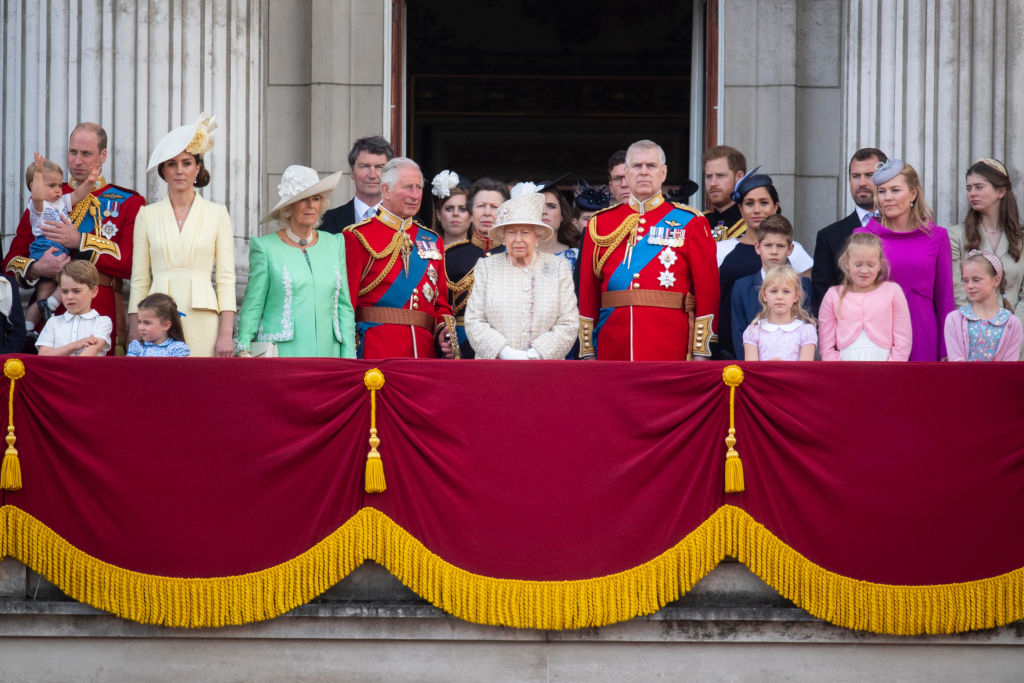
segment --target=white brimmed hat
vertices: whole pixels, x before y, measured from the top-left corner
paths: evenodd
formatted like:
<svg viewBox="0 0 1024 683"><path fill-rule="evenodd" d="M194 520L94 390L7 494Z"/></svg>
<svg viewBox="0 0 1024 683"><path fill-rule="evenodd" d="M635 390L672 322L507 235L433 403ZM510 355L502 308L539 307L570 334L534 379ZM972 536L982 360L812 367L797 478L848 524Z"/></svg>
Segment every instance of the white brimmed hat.
<svg viewBox="0 0 1024 683"><path fill-rule="evenodd" d="M261 219L260 224L275 218L280 210L302 199L316 195L330 196L342 177L342 172L335 173L321 180L316 170L300 165L291 165L285 169L278 187L279 201L268 214Z"/></svg>
<svg viewBox="0 0 1024 683"><path fill-rule="evenodd" d="M175 157L185 151L193 154L204 155L214 146L213 133L217 126L215 118L202 113L194 123L176 128L165 135L157 144L151 156L147 172L154 169L160 164Z"/></svg>
<svg viewBox="0 0 1024 683"><path fill-rule="evenodd" d="M539 238L541 242L548 240L554 235L553 229L541 220L544 207L544 195L535 192L520 195L506 201L500 205L497 211L496 224L489 230L488 237L495 240L503 240L504 227L520 225L533 227L542 229Z"/></svg>

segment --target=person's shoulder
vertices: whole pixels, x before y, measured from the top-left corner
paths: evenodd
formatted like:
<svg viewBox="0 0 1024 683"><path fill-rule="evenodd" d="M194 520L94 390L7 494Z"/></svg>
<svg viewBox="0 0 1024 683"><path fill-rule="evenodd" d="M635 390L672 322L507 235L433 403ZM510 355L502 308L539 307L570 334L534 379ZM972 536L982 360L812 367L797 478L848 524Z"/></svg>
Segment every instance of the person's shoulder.
<svg viewBox="0 0 1024 683"><path fill-rule="evenodd" d="M627 204L619 203L596 211L592 214L590 222L602 222L609 220L618 215L625 216L633 211Z"/></svg>
<svg viewBox="0 0 1024 683"><path fill-rule="evenodd" d="M135 191L129 188L112 184L108 184L98 196L99 197L110 199L129 199L135 197L142 198L142 195Z"/></svg>
<svg viewBox="0 0 1024 683"><path fill-rule="evenodd" d="M138 340L131 340L126 350L126 356L134 357L143 356L143 348L141 342Z"/></svg>
<svg viewBox="0 0 1024 683"><path fill-rule="evenodd" d="M947 233L951 242L955 240L961 241L965 238L966 232L966 225L962 222L946 228Z"/></svg>
<svg viewBox="0 0 1024 683"><path fill-rule="evenodd" d="M175 357L186 357L190 355L190 348L186 342L179 340L173 340L168 349Z"/></svg>
<svg viewBox="0 0 1024 683"><path fill-rule="evenodd" d="M416 227L421 230L426 231L429 235L433 236L435 240L440 240L441 236L440 232L419 222L418 220L414 220L413 222Z"/></svg>
<svg viewBox="0 0 1024 683"><path fill-rule="evenodd" d="M668 202L674 208L691 214L695 217L699 217L707 220L706 215L702 211L691 206L676 202Z"/></svg>

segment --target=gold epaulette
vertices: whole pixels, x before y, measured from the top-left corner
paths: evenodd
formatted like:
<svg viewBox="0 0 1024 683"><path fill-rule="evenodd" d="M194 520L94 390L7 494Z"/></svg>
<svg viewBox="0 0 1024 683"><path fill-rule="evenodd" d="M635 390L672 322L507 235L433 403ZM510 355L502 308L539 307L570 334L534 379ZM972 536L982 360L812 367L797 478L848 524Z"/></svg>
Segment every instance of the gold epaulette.
<svg viewBox="0 0 1024 683"><path fill-rule="evenodd" d="M451 249L461 245L470 243L470 239L466 239L456 242L450 244L445 243L444 252L447 253Z"/></svg>
<svg viewBox="0 0 1024 683"><path fill-rule="evenodd" d="M362 221L347 226L342 229L342 232L348 232L352 231L356 228L366 224L370 222L374 218L372 216L361 220Z"/></svg>
<svg viewBox="0 0 1024 683"><path fill-rule="evenodd" d="M11 259L8 264L6 270L15 274L21 281L28 282L27 270L34 261L35 260L25 256L18 256Z"/></svg>
<svg viewBox="0 0 1024 683"><path fill-rule="evenodd" d="M679 209L685 210L690 212L697 216L704 216L708 212L703 212L691 206L682 204L676 202L672 202L672 205Z"/></svg>
<svg viewBox="0 0 1024 683"><path fill-rule="evenodd" d="M95 261L98 257L104 254L111 254L115 259L120 260L121 256L119 246L112 241L101 236L85 232L82 236L80 251L91 251L96 253L90 260Z"/></svg>

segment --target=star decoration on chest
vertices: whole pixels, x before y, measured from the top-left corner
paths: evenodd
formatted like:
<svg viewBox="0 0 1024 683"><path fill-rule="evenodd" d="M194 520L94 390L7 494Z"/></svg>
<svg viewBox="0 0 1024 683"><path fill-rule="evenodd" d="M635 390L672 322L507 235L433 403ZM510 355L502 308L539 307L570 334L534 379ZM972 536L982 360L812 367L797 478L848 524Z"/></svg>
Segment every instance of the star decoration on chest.
<svg viewBox="0 0 1024 683"><path fill-rule="evenodd" d="M658 279L661 286L667 289L669 289L674 285L676 280L676 276L668 270L663 270L659 275Z"/></svg>
<svg viewBox="0 0 1024 683"><path fill-rule="evenodd" d="M658 258L662 265L667 269L671 267L678 259L675 251L669 248L666 248L661 251Z"/></svg>

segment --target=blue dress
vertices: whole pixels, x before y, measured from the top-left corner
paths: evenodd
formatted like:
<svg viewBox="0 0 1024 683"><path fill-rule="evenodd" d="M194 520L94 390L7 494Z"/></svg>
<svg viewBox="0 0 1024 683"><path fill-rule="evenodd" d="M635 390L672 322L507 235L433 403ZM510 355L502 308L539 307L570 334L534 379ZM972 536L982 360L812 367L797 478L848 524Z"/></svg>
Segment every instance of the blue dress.
<svg viewBox="0 0 1024 683"><path fill-rule="evenodd" d="M144 342L137 340L131 341L126 352L126 356L135 357L186 357L190 355L190 350L186 342L175 340L169 337L160 343Z"/></svg>

